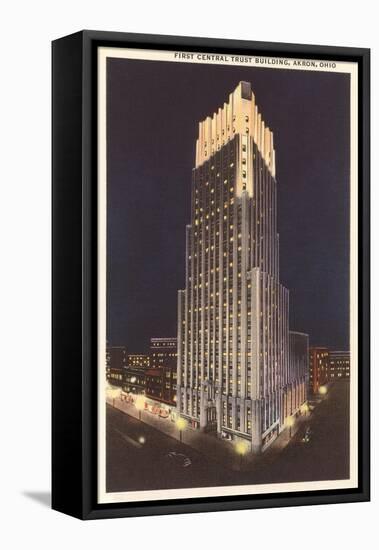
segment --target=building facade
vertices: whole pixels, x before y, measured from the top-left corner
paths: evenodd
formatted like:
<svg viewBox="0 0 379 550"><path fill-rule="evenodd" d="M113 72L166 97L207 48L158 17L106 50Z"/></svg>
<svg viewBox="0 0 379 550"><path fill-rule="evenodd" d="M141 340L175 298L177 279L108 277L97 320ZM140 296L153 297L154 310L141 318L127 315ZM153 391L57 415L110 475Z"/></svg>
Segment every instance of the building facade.
<svg viewBox="0 0 379 550"><path fill-rule="evenodd" d="M301 406L308 400L309 374L309 338L308 334L293 331L289 331L289 366L288 373L285 374L285 378L283 402L283 421L290 416L296 415L300 410Z"/></svg>
<svg viewBox="0 0 379 550"><path fill-rule="evenodd" d="M171 338L151 338L150 347L151 368L147 380L147 395L153 399L163 403L175 406L177 397L177 337Z"/></svg>
<svg viewBox="0 0 379 550"><path fill-rule="evenodd" d="M176 371L174 379L174 369L162 367L149 369L146 373L146 397L147 397L156 402L163 403L174 407L176 403Z"/></svg>
<svg viewBox="0 0 379 550"><path fill-rule="evenodd" d="M106 379L108 383L113 385L120 386L122 385L123 377L123 372L127 365L127 352L125 346L106 346Z"/></svg>
<svg viewBox="0 0 379 550"><path fill-rule="evenodd" d="M150 343L150 350L151 368L157 368L164 367L172 369L176 371L177 367L177 337L171 338L151 338Z"/></svg>
<svg viewBox="0 0 379 550"><path fill-rule="evenodd" d="M127 363L127 351L125 346L111 346L107 345L106 350L106 363L107 367L113 367L122 368L126 367Z"/></svg>
<svg viewBox="0 0 379 550"><path fill-rule="evenodd" d="M125 368L124 372L122 388L124 392L128 394L139 395L145 395L146 391L146 369L142 368L134 368L130 367L126 369Z"/></svg>
<svg viewBox="0 0 379 550"><path fill-rule="evenodd" d="M127 362L127 366L130 368L141 368L148 369L150 366L150 356L146 354L129 354L128 357Z"/></svg>
<svg viewBox="0 0 379 550"><path fill-rule="evenodd" d="M242 438L250 442L253 453L263 451L267 441L273 441L282 428L284 386L289 373L289 296L279 277L279 236L277 230L277 188L273 134L265 124L256 104L250 83L241 81L222 108L200 123L196 149L196 160L192 175L191 223L186 228L186 260L185 289L178 292L178 380L177 405L179 414L188 420L192 426L205 430L216 430L220 435L226 432L234 439Z"/></svg>
<svg viewBox="0 0 379 550"><path fill-rule="evenodd" d="M309 392L314 395L318 394L320 387L325 384L329 381L329 352L328 348L322 347L311 347L309 351Z"/></svg>
<svg viewBox="0 0 379 550"><path fill-rule="evenodd" d="M350 378L350 351L329 351L329 380L332 381L343 379Z"/></svg>
<svg viewBox="0 0 379 550"><path fill-rule="evenodd" d="M124 368L110 367L107 371L106 375L106 379L109 384L113 386L117 386L121 387L123 383L124 373Z"/></svg>

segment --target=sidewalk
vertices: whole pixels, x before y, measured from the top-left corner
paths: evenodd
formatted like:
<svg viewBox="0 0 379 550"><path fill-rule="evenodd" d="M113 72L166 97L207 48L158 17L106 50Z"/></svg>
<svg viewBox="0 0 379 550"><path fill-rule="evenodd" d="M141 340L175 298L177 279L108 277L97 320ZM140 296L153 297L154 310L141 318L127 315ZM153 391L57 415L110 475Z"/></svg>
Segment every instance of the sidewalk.
<svg viewBox="0 0 379 550"><path fill-rule="evenodd" d="M218 439L216 435L204 433L188 427L182 433L182 443L191 447L204 454L228 469L236 470L240 470L242 464L242 470L248 470L263 462L267 463L272 462L277 458L280 452L290 441L288 428L284 430L265 452L260 455L254 455L248 452L242 459L236 452L233 442ZM163 419L145 410L141 412L141 421L177 440L180 440L180 433L174 422L169 419ZM139 413L133 404L123 401L119 398L114 399L114 407L123 412L135 418L139 419ZM309 419L306 417L300 417L296 425L296 429L292 431L292 438L302 423ZM113 399L107 398L107 403L113 407Z"/></svg>

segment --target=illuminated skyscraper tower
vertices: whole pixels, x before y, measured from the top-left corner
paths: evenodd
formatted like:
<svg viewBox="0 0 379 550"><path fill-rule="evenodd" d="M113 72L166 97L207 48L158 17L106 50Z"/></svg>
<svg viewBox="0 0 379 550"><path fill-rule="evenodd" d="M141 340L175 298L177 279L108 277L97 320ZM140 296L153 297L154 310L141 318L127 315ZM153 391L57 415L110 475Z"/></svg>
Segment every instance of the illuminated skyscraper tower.
<svg viewBox="0 0 379 550"><path fill-rule="evenodd" d="M253 452L259 452L273 441L284 424L282 400L284 389L291 376L289 360L288 290L279 283L279 237L277 231L277 184L275 174L275 153L272 133L265 124L255 102L250 83L240 82L223 107L200 123L196 149L196 162L192 177L191 223L186 229L186 289L179 291L178 308L178 385L177 404L180 415L188 419L191 426L249 440Z"/></svg>

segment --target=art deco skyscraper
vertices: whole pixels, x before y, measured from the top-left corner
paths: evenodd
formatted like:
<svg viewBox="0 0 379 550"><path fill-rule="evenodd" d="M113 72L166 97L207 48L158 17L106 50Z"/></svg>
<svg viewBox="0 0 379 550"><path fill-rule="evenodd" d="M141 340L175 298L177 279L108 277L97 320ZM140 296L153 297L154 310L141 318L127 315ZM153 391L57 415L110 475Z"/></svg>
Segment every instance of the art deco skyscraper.
<svg viewBox="0 0 379 550"><path fill-rule="evenodd" d="M263 450L277 436L283 425L283 391L291 376L289 361L288 291L279 281L279 237L277 231L277 185L275 173L275 153L272 133L265 124L255 102L250 83L240 82L223 107L200 123L196 149L196 162L192 176L191 222L186 231L186 289L179 291L178 306L178 384L177 405L179 414L188 419L192 426L249 440L253 452Z"/></svg>

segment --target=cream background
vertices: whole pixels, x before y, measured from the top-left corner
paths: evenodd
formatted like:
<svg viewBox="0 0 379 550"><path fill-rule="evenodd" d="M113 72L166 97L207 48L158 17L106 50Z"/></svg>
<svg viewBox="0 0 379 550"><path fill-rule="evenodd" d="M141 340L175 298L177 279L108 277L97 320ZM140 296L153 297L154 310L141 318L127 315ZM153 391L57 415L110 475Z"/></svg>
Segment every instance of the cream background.
<svg viewBox="0 0 379 550"><path fill-rule="evenodd" d="M379 66L378 62L379 42L375 2L371 0L336 2L324 0L306 4L299 0L273 0L269 4L252 0L240 0L239 5L220 0L198 1L179 5L168 0L135 2L89 0L56 2L22 0L2 5L1 12L3 26L0 40L2 45L0 103L2 150L0 195L0 215L2 262L0 277L3 388L0 401L1 426L0 481L1 542L6 549L66 550L71 547L101 550L115 547L152 548L170 541L179 550L253 548L292 550L297 547L313 550L340 548L344 550L375 548L379 510L378 492L379 446L378 430L379 400L373 400L373 503L367 503L124 519L83 523L48 509L50 481L50 221L50 122L50 40L82 28L168 34L174 34L369 47L373 48L372 79L373 114L372 149L375 154L379 147ZM372 154L372 219L373 327L373 396L378 389L377 358L379 354L379 340L376 335L379 318L379 249L375 244L379 237L379 221L376 212L379 208L379 158ZM23 381L21 385L7 375L16 370Z"/></svg>

